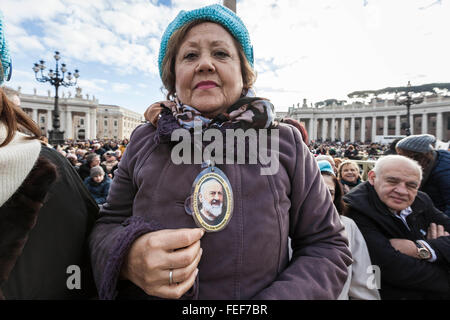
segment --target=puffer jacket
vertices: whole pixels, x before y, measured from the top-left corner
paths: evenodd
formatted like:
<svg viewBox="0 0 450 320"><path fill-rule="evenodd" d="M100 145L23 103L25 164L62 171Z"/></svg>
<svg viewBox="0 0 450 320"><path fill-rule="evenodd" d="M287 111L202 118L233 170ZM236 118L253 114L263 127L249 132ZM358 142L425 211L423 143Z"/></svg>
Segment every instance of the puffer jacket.
<svg viewBox="0 0 450 320"><path fill-rule="evenodd" d="M195 285L186 299L337 299L347 278L347 267L352 261L344 228L336 211L326 186L322 179L316 162L303 142L299 131L288 124L279 124L279 171L273 175L260 175L261 164L237 164L217 165L228 177L234 193L234 210L232 218L224 230L205 234L200 242L203 252ZM121 266L133 241L143 234L162 229L193 228L197 227L192 217L185 212L184 204L191 191L193 181L202 170L201 166L196 164L184 164L176 165L171 161L171 144L155 142L156 128L150 124L143 124L134 131L114 178L107 201L103 207L90 238L90 249L94 275L101 299L153 299L131 282L118 280ZM289 261L288 248L288 236L292 239L293 258Z"/></svg>
<svg viewBox="0 0 450 320"><path fill-rule="evenodd" d="M437 208L448 216L450 217L450 152L445 150L437 150L437 155L434 166L432 170L430 175L427 180L423 185L420 190L428 194Z"/></svg>
<svg viewBox="0 0 450 320"><path fill-rule="evenodd" d="M111 179L107 176L105 174L103 181L100 183L96 183L91 177L87 177L84 182L85 185L89 191L96 202L98 204L104 204L110 188L111 183Z"/></svg>

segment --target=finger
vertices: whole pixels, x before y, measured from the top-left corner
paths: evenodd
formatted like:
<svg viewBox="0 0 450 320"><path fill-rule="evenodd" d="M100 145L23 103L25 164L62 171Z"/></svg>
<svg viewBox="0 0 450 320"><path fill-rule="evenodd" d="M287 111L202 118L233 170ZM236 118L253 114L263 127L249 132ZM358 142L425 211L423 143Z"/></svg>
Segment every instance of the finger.
<svg viewBox="0 0 450 320"><path fill-rule="evenodd" d="M437 238L443 236L445 231L443 226L441 225L437 225L437 236L436 236Z"/></svg>
<svg viewBox="0 0 450 320"><path fill-rule="evenodd" d="M160 248L167 251L171 251L177 249L183 248L189 246L200 239L204 235L204 230L200 228L190 229L184 228L186 229L171 229L158 231L153 234L153 237L151 242L153 247Z"/></svg>
<svg viewBox="0 0 450 320"><path fill-rule="evenodd" d="M187 280L176 285L168 286L170 285L161 286L158 291L157 293L159 297L161 297L171 299L178 299L182 297L193 285L197 276L198 272L198 269L196 269Z"/></svg>
<svg viewBox="0 0 450 320"><path fill-rule="evenodd" d="M444 234L444 236L449 236L450 234L449 232L445 231Z"/></svg>
<svg viewBox="0 0 450 320"><path fill-rule="evenodd" d="M436 239L437 234L437 230L436 225L435 223L431 223L430 226L430 238L432 239Z"/></svg>
<svg viewBox="0 0 450 320"><path fill-rule="evenodd" d="M183 268L174 269L173 272L173 282L176 283L180 283L186 281L191 275L196 270L201 258L202 254L202 250L200 250L198 254L192 262L191 264Z"/></svg>
<svg viewBox="0 0 450 320"><path fill-rule="evenodd" d="M167 267L167 269L174 269L183 268L191 264L196 258L201 250L200 244L200 240L197 240L196 242L186 248L180 249L172 252L166 255L165 258L166 259L165 264Z"/></svg>

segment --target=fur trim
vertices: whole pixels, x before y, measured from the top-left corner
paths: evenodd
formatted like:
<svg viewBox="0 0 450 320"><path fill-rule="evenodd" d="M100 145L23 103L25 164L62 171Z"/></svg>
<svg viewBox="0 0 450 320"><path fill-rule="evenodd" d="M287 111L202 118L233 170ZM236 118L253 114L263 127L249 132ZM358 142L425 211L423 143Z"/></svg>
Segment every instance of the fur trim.
<svg viewBox="0 0 450 320"><path fill-rule="evenodd" d="M54 164L44 157L39 157L35 165L23 183L13 195L0 209L0 285L7 280L17 260L20 256L27 241L29 233L35 225L38 218L38 213L45 202L46 196L51 186L57 177L57 170ZM4 298L0 289L0 299Z"/></svg>

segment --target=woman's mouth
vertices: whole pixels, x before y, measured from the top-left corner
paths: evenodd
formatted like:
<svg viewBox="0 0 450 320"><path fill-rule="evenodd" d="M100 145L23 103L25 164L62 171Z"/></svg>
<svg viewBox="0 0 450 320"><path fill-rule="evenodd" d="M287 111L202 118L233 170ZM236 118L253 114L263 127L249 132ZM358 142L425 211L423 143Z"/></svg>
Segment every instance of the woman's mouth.
<svg viewBox="0 0 450 320"><path fill-rule="evenodd" d="M203 82L199 82L195 87L195 89L209 89L214 88L218 86L215 82L211 81L201 81Z"/></svg>

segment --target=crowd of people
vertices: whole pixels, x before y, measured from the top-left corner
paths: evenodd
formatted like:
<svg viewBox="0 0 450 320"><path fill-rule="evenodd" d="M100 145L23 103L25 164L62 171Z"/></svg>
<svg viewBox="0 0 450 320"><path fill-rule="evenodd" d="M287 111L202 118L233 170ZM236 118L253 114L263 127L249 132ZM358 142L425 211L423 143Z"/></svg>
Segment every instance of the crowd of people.
<svg viewBox="0 0 450 320"><path fill-rule="evenodd" d="M103 205L106 200L114 173L117 168L123 153L128 145L128 138L121 141L114 140L74 141L68 141L63 145L52 146L61 154L66 158L77 172L98 205Z"/></svg>
<svg viewBox="0 0 450 320"><path fill-rule="evenodd" d="M134 130L129 141L68 141L62 146L50 146L41 138L38 126L0 90L0 299L215 299L278 299L365 299L450 299L450 151L434 149L435 137L429 134L408 136L389 145L311 142L302 123L292 119L274 119L274 107L268 99L256 96L252 88L255 81L253 48L246 27L237 15L222 5L216 4L189 11L181 11L169 25L162 37L158 62L161 79L167 92L166 100L152 103L144 115L147 121ZM240 155L238 142L228 139L222 144L206 139L199 144L197 130L206 135L244 131L260 145L266 131L270 137L263 150L276 155L276 170L270 171L264 159L250 164L249 154ZM1 83L11 75L11 62L3 36L0 18ZM72 283L67 279L68 266L81 268L82 277ZM358 160L373 160L375 166L364 175ZM201 148L203 157L199 163L190 148ZM225 159L218 157L230 149L238 151ZM176 155L184 160L175 164ZM182 144L174 140L182 135Z"/></svg>

